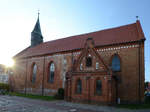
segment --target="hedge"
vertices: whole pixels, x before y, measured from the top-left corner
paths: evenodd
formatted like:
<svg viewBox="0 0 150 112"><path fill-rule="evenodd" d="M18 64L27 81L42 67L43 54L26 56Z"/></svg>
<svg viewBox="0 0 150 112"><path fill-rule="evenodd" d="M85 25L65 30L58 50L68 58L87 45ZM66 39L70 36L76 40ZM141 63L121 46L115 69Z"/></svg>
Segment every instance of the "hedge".
<svg viewBox="0 0 150 112"><path fill-rule="evenodd" d="M0 84L0 90L4 90L8 92L10 88L9 84L1 83Z"/></svg>

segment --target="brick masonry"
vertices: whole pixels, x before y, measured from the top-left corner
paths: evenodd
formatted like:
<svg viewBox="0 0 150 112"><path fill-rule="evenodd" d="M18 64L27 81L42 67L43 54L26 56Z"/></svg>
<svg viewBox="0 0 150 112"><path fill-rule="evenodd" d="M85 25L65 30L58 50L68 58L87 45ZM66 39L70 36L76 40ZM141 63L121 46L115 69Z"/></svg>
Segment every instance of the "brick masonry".
<svg viewBox="0 0 150 112"><path fill-rule="evenodd" d="M53 95L57 92L58 88L64 88L65 82L65 74L69 71L70 71L73 65L73 60L77 60L81 52L81 50L78 50L74 51L62 52L58 53L41 56L30 57L16 60L16 64L14 68L13 69L13 76L9 79L11 79L11 86L12 84L14 90L16 91L37 94L49 95ZM131 102L133 103L144 100L144 82L145 78L144 63L144 42L136 42L132 43L127 43L109 46L99 47L95 48L105 63L108 67L111 65L111 61L112 57L115 53L119 55L121 62L121 71L117 73L116 74L120 77L120 81L117 83L118 89L118 96L121 100L121 102ZM109 98L108 85L110 86L112 90L112 91L116 89L115 88L114 84L110 85L109 85L109 81L107 79L108 74L104 73L103 75L95 75L97 74L91 75L91 76L90 80L91 84L90 86L94 86L94 80L98 77L103 80L102 81L102 92L103 90L102 96L94 96L94 88L92 87L86 87L87 89L91 88L90 93L91 91L90 99L91 101L107 103ZM47 82L47 80L49 72L49 66L50 62L54 62L55 68L54 83L51 83ZM73 95L72 99L81 99L86 100L87 96L85 95L88 90L84 89L82 95L76 95L74 91L75 85L75 81L72 81L73 86L72 87L72 91ZM33 66L34 62L37 66L37 74L35 83L31 83L32 71ZM84 74L79 76L72 79L75 80L79 77L85 82L87 78L84 78ZM97 61L93 61L93 66L95 69L96 62ZM110 98L114 99L115 95ZM104 79L104 76L106 76L106 79ZM83 85L84 88L87 85ZM66 60L66 63L63 61ZM112 95L116 93L112 92L113 94ZM140 77L139 75L140 72Z"/></svg>

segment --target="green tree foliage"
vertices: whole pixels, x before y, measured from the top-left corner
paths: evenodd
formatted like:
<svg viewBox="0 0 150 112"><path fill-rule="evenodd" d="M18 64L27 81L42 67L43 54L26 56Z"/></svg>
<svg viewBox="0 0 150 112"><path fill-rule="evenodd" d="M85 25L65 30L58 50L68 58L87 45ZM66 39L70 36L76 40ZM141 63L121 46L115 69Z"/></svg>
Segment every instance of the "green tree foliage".
<svg viewBox="0 0 150 112"><path fill-rule="evenodd" d="M145 91L146 89L147 87L148 89L148 83L150 82L145 82Z"/></svg>

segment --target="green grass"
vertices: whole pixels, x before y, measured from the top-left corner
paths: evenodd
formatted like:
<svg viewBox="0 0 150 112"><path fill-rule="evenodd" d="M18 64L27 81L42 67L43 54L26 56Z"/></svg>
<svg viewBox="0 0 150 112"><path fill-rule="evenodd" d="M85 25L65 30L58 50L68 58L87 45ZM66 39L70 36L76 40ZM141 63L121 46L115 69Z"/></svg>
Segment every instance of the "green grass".
<svg viewBox="0 0 150 112"><path fill-rule="evenodd" d="M118 108L122 108L131 109L150 109L150 103L146 103L142 104L121 104L117 105Z"/></svg>
<svg viewBox="0 0 150 112"><path fill-rule="evenodd" d="M52 101L57 99L53 96L44 96L38 95L28 94L18 93L12 92L14 93L8 93L9 95L22 97L34 99L38 99L48 101Z"/></svg>

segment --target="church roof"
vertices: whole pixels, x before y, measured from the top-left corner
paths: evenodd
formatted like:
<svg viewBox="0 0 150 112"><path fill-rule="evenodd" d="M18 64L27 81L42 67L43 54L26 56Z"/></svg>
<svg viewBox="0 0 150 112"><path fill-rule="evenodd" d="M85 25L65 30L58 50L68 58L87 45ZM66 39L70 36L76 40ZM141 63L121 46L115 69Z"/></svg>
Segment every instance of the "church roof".
<svg viewBox="0 0 150 112"><path fill-rule="evenodd" d="M125 43L129 42L133 42L138 41L145 40L145 37L139 20L137 20L136 23L126 25L114 28L108 29L103 30L90 33L73 36L61 39L45 42L40 44L36 46L31 48L29 47L24 50L13 57L16 58L22 58L36 56L44 55L49 54L66 51L76 50L78 49L82 49L84 46L86 39L90 37L95 41L95 45L96 47L110 45Z"/></svg>

